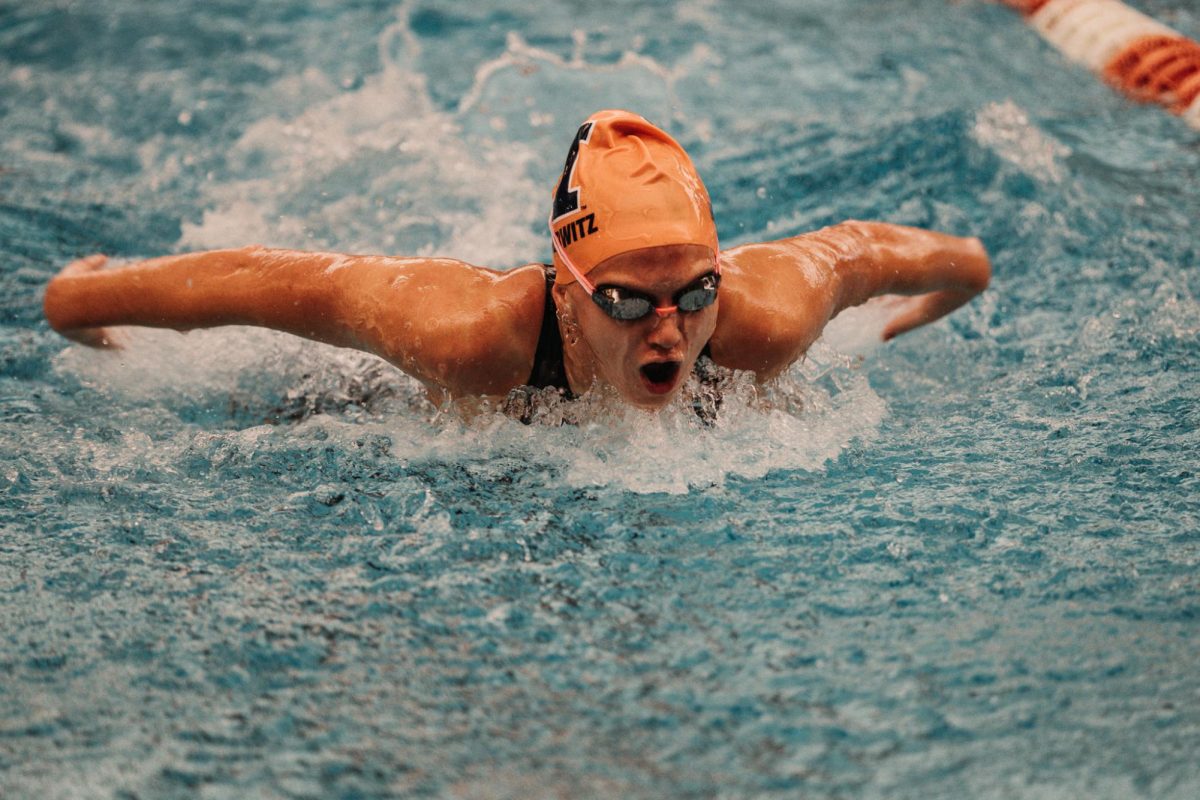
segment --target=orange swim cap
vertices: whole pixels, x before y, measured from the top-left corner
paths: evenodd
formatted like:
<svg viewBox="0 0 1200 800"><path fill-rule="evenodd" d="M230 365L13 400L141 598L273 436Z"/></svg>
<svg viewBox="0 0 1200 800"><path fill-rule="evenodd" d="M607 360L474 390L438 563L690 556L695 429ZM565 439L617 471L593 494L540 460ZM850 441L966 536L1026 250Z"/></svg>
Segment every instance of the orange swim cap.
<svg viewBox="0 0 1200 800"><path fill-rule="evenodd" d="M717 234L709 196L687 153L672 137L633 112L607 109L593 114L577 131L554 195L549 228L558 245L554 257L557 283L566 284L575 280L560 258L558 248L565 252L575 268L584 274L614 255L653 246L697 244L718 252Z"/></svg>

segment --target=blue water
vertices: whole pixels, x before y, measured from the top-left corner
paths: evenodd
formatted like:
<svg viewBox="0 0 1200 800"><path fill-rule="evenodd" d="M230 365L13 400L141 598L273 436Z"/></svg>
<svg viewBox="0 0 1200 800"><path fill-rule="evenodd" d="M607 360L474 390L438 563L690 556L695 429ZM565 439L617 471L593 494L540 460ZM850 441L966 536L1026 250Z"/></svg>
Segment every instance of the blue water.
<svg viewBox="0 0 1200 800"><path fill-rule="evenodd" d="M1194 798L1200 795L1200 497L1198 475L1200 134L1158 109L1134 106L1059 57L1008 11L982 2L819 0L575 4L411 2L1 2L0 21L0 795L7 797L417 797ZM658 417L585 404L574 426L521 425L497 414L464 421L428 405L412 381L368 357L244 327L190 333L132 330L121 353L88 352L50 333L39 312L44 283L67 260L98 250L119 259L248 243L361 252L438 253L500 268L548 258L544 209L572 131L594 108L628 106L667 126L690 148L708 184L726 245L790 235L855 216L981 235L995 258L993 287L953 317L882 347L872 342L882 321L868 312L841 320L808 359L763 394L738 378L710 429L679 405ZM1136 4L1195 37L1200 16L1181 1Z"/></svg>

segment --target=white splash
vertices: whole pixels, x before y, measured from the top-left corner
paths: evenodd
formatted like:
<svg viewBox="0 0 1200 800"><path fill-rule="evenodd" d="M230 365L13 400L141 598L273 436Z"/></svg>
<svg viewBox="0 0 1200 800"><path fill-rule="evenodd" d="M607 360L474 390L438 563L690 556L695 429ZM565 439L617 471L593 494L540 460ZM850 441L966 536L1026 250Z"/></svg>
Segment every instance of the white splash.
<svg viewBox="0 0 1200 800"><path fill-rule="evenodd" d="M1064 178L1064 170L1060 161L1072 153L1069 148L1038 129L1023 110L1010 100L999 103L990 103L977 113L971 135L979 144L990 149L1002 158L1040 180L1058 183Z"/></svg>
<svg viewBox="0 0 1200 800"><path fill-rule="evenodd" d="M570 487L609 487L640 493L680 493L724 485L730 477L759 478L774 470L818 471L853 445L871 443L887 410L884 401L871 388L857 358L845 356L822 342L774 384L759 388L746 373L730 375L714 422L703 423L692 406L702 390L693 378L687 392L660 414L641 412L603 395L593 395L551 411L572 421L564 425L526 425L496 410L464 418L429 406L418 383L372 357L268 331L246 328L227 328L184 335L162 331L136 330L122 352L99 352L80 347L68 347L55 361L56 370L89 386L110 402L126 433L110 442L93 443L92 464L103 472L119 471L141 462L171 472L178 457L200 436L226 440L238 453L284 446L288 437L309 435L316 426L331 444L353 448L366 430L389 438L392 456L403 463L453 462L477 469L505 472L514 465L543 464ZM260 409L282 404L313 415L293 425L255 426L238 431L181 426L172 409L190 403L219 409L241 399ZM345 395L345 386L369 379L383 400L365 409Z"/></svg>
<svg viewBox="0 0 1200 800"><path fill-rule="evenodd" d="M510 143L488 147L467 139L453 116L434 108L422 75L406 66L414 60L416 43L404 18L379 34L382 69L353 90L342 90L320 73L284 78L266 92L310 103L294 114L282 110L259 119L246 130L227 155L225 173L207 185L208 207L199 224L184 224L180 246L189 249L217 248L252 243L285 247L413 255L442 255L493 267L529 262L546 244L530 228L547 193L525 175L533 152L526 146Z"/></svg>
<svg viewBox="0 0 1200 800"><path fill-rule="evenodd" d="M562 128L571 129L597 109L607 107L627 108L659 121L674 118L680 105L674 89L676 82L720 60L710 48L700 43L670 68L641 52L625 51L615 63L592 63L586 60L587 36L582 30L574 33L575 50L570 59L529 44L516 31L508 34L505 53L478 66L473 85L459 102L458 113L465 127L472 127L482 134L503 132L506 138L528 142L538 150L556 152L562 148Z"/></svg>
<svg viewBox="0 0 1200 800"><path fill-rule="evenodd" d="M748 374L734 374L726 385L715 421L706 424L696 414L692 403L701 390L694 380L676 402L660 413L642 412L604 395L590 395L564 409L574 425L523 425L498 413L464 421L446 420L434 441L408 442L407 460L434 459L455 462L495 459L499 463L546 463L556 465L565 484L572 487L607 487L639 493L681 493L723 485L730 477L760 478L774 470L820 471L855 443L871 443L886 412L886 404L870 386L856 359L848 358L819 342L805 359L768 387L757 387Z"/></svg>

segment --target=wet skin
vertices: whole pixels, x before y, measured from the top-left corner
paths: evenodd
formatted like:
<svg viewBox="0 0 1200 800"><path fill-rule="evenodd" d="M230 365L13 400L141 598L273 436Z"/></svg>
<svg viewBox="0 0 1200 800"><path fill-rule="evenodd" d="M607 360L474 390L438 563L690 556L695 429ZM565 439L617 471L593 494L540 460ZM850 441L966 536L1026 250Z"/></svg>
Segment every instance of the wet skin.
<svg viewBox="0 0 1200 800"><path fill-rule="evenodd" d="M110 326L140 325L181 330L239 324L273 328L331 344L373 352L424 383L435 402L501 397L530 378L541 330L547 283L539 263L504 271L484 269L455 260L291 251L254 247L167 256L107 269L102 255L70 263L47 286L43 307L49 324L64 335L93 346L119 347ZM577 394L605 384L630 403L648 409L663 408L675 395L707 342L716 365L752 372L759 381L771 380L799 359L838 311L878 298L888 309L884 340L935 320L963 305L987 286L991 265L980 240L882 223L852 221L775 242L744 244L721 252L720 301L702 310L619 322L607 316L576 283L554 286L568 382ZM673 305L678 292L712 270L711 254L705 247L673 246L634 251L611 258L588 272L597 285L617 286L651 296L662 307Z"/></svg>
<svg viewBox="0 0 1200 800"><path fill-rule="evenodd" d="M646 409L657 409L667 405L676 394L716 327L719 302L695 312L652 313L641 319L629 321L614 320L598 307L577 282L555 286L553 290L559 313L568 380L575 392L585 391L598 381L611 386L627 403ZM714 270L713 253L703 246L685 245L648 248L612 257L591 270L587 276L599 287L616 286L653 297L657 307L669 307L678 291Z"/></svg>

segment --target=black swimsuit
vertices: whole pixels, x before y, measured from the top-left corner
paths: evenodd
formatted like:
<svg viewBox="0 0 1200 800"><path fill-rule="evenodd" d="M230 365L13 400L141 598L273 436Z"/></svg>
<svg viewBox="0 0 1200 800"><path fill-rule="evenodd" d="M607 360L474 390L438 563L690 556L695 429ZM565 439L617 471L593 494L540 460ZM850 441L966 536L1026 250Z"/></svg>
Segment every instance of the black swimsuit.
<svg viewBox="0 0 1200 800"><path fill-rule="evenodd" d="M558 323L557 310L552 291L555 279L555 270L553 266L543 265L546 281L544 311L539 338L535 352L533 366L527 385L535 389L554 388L558 389L569 399L575 398L567 380L563 352L563 344Z"/></svg>

